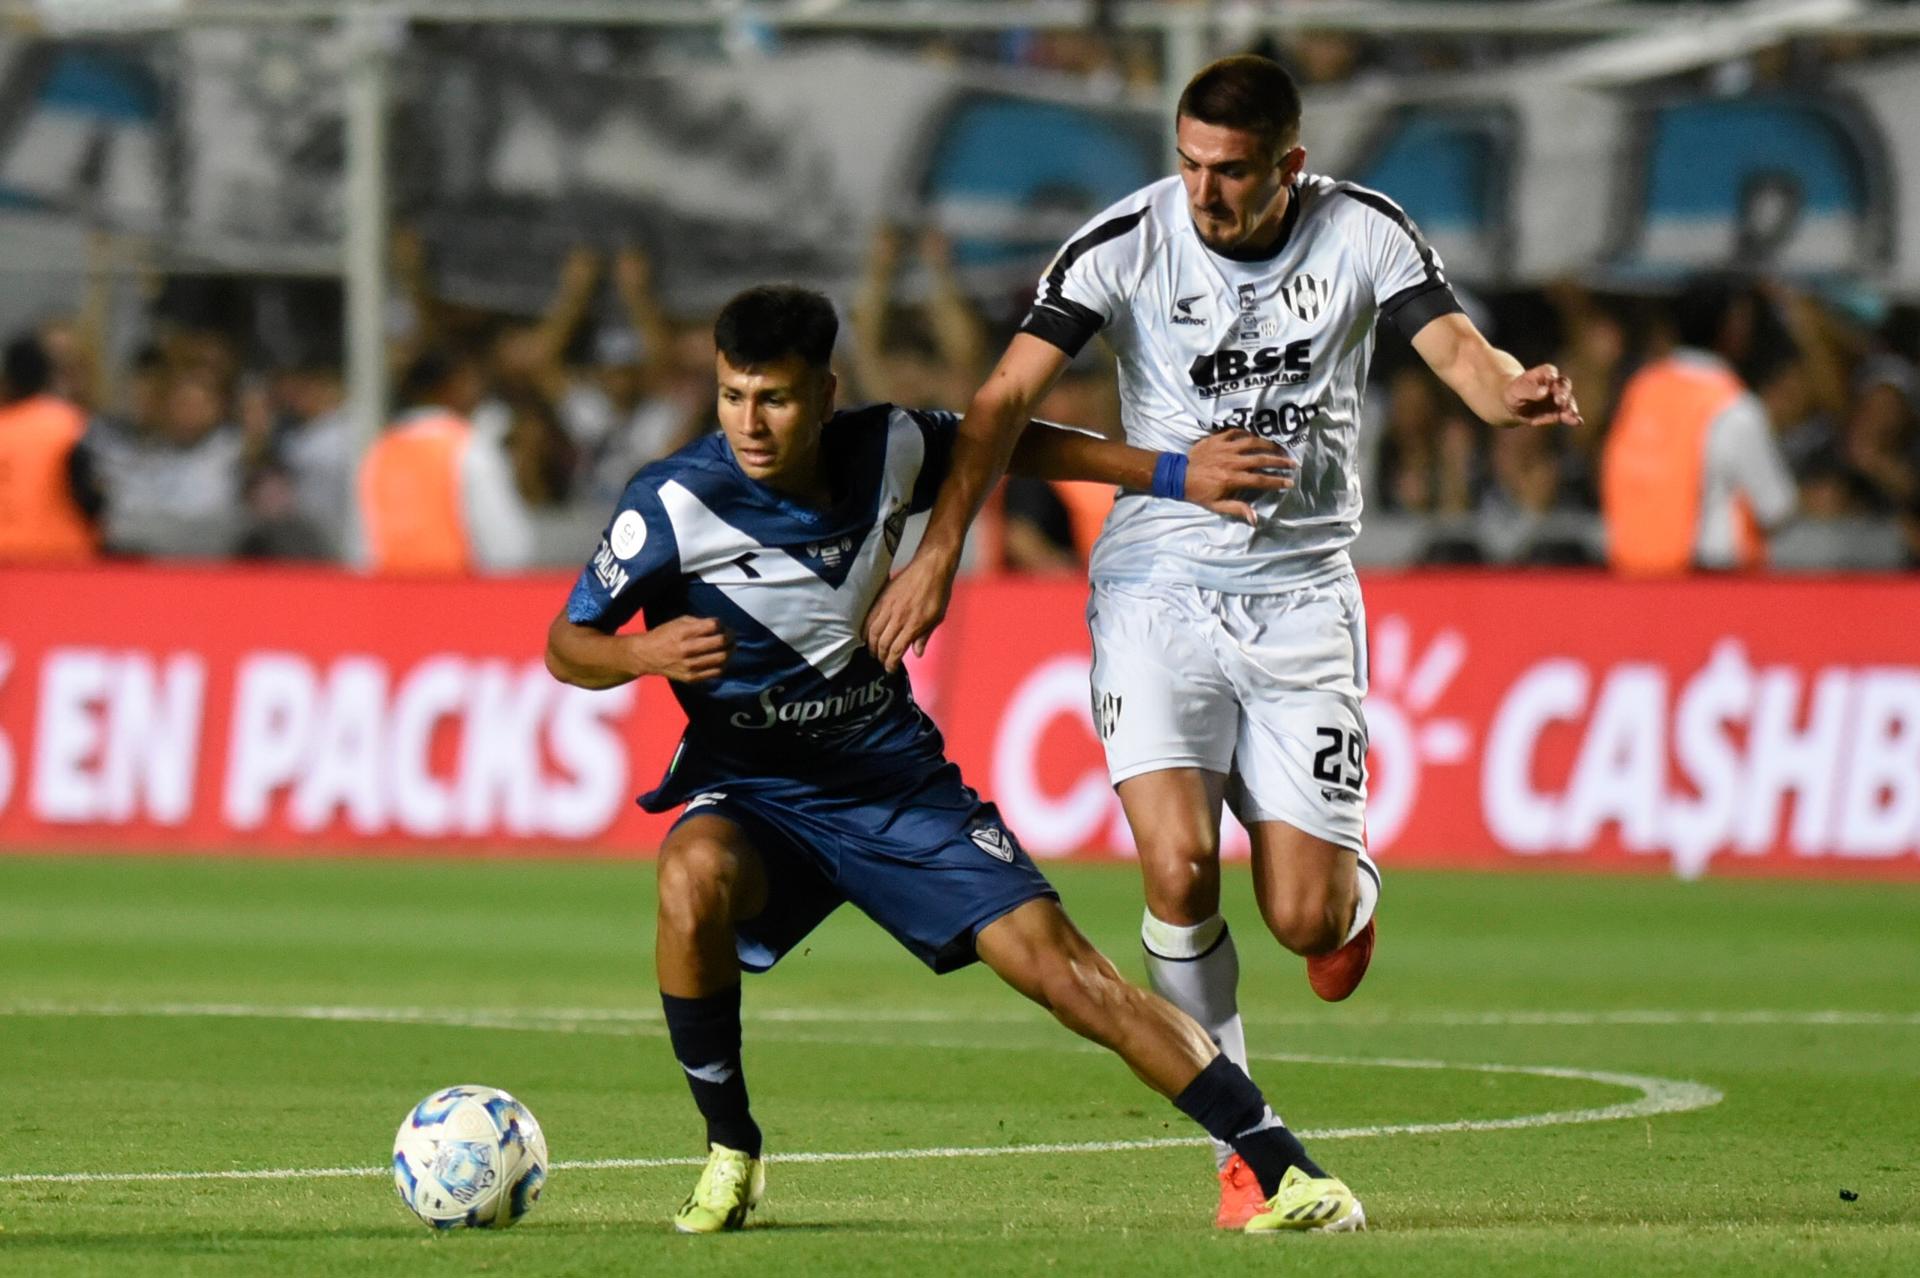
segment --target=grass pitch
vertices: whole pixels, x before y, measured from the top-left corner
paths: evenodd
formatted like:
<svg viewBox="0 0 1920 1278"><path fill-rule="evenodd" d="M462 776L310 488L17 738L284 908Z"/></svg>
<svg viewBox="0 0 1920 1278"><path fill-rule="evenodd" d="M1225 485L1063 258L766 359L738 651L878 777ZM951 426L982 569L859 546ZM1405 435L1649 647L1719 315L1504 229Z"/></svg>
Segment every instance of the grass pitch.
<svg viewBox="0 0 1920 1278"><path fill-rule="evenodd" d="M1920 890L1909 887L1391 873L1373 974L1350 1004L1313 1000L1298 962L1264 939L1239 870L1230 883L1256 1077L1309 1146L1363 1196L1374 1230L1363 1236L1250 1239L1213 1233L1211 1160L1182 1119L1108 1056L1089 1050L980 970L934 979L864 920L845 910L774 973L747 981L747 1069L773 1161L768 1199L746 1233L702 1240L673 1236L666 1221L693 1178L701 1130L659 1024L650 968L652 868L643 864L279 862L0 859L0 1274L703 1273L1194 1273L1262 1268L1330 1274L1920 1274ZM513 1232L431 1235L399 1206L384 1168L394 1128L416 1098L453 1081L511 1089L541 1117L558 1165L539 1210ZM1128 867L1058 869L1068 909L1135 976L1138 885Z"/></svg>

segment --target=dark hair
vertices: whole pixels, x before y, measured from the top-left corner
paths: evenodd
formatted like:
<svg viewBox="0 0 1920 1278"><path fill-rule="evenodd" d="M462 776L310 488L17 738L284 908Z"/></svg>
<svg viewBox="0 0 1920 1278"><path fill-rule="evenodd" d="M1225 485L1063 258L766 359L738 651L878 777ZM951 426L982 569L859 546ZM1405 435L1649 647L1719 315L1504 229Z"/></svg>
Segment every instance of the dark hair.
<svg viewBox="0 0 1920 1278"><path fill-rule="evenodd" d="M5 346L3 370L0 375L4 380L4 397L8 402L27 399L42 393L52 384L54 371L52 361L38 338L29 335L16 338Z"/></svg>
<svg viewBox="0 0 1920 1278"><path fill-rule="evenodd" d="M405 368L396 387L396 397L401 407L408 408L429 404L447 385L456 374L472 366L474 360L470 355L447 348L428 348L415 357Z"/></svg>
<svg viewBox="0 0 1920 1278"><path fill-rule="evenodd" d="M1248 131L1270 140L1280 152L1292 147L1298 140L1302 109L1299 89L1286 69L1272 60L1250 53L1219 59L1200 70L1187 84L1178 102L1175 121L1184 116L1211 125Z"/></svg>
<svg viewBox="0 0 1920 1278"><path fill-rule="evenodd" d="M1670 312L1675 338L1681 346L1710 351L1717 350L1730 315L1749 290L1745 282L1732 274L1716 273L1690 278L1673 301Z"/></svg>
<svg viewBox="0 0 1920 1278"><path fill-rule="evenodd" d="M822 294L792 285L769 285L750 288L733 297L722 310L713 329L716 350L737 368L749 368L796 355L815 370L829 367L839 324L831 302Z"/></svg>

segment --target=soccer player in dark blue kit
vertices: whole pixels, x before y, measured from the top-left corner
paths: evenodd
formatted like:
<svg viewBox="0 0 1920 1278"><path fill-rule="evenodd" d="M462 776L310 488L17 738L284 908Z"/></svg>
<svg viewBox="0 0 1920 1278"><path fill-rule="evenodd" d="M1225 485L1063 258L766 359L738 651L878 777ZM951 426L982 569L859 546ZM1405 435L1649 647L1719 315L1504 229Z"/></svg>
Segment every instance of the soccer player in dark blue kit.
<svg viewBox="0 0 1920 1278"><path fill-rule="evenodd" d="M709 1161L673 1223L687 1233L739 1228L765 1190L761 1132L751 1115L741 1061L741 970L766 971L841 903L850 900L937 973L980 960L1074 1031L1116 1052L1137 1075L1249 1162L1285 1228L1357 1229L1365 1217L1347 1186L1317 1167L1250 1080L1185 1012L1126 982L1070 922L1053 890L990 805L964 784L932 722L916 706L904 671L887 672L860 640L866 609L885 582L907 518L929 508L946 472L956 416L881 405L835 414L830 360L838 323L826 298L794 287L758 287L733 299L716 322L719 432L638 471L548 637L547 665L560 680L589 688L611 687L651 673L670 680L689 724L662 784L639 800L650 812L685 805L660 851L656 965L671 1043L707 1125ZM1288 485L1287 459L1251 436L1215 436L1178 459L1034 423L1015 452L1014 469L1041 476L1111 482L1240 514L1247 494ZM645 632L618 633L643 612Z"/></svg>

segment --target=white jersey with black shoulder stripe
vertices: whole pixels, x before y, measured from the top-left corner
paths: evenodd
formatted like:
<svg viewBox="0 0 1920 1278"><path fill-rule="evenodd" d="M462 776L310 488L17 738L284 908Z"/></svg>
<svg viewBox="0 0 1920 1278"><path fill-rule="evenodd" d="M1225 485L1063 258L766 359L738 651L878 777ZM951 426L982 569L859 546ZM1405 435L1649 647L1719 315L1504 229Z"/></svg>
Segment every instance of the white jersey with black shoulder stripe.
<svg viewBox="0 0 1920 1278"><path fill-rule="evenodd" d="M1358 532L1362 503L1357 444L1376 321L1385 317L1409 338L1432 319L1460 309L1438 258L1400 207L1375 190L1305 173L1295 183L1279 242L1257 260L1232 259L1206 247L1194 229L1181 180L1173 176L1138 191L1091 220L1054 258L1021 329L1074 354L1097 332L1115 352L1126 438L1137 447L1184 452L1212 432L1238 427L1279 442L1300 462L1295 489L1259 499L1253 528L1192 505L1123 491L1093 551L1091 577L1110 582L1175 581L1234 593L1267 593L1331 578L1350 570L1346 549Z"/></svg>

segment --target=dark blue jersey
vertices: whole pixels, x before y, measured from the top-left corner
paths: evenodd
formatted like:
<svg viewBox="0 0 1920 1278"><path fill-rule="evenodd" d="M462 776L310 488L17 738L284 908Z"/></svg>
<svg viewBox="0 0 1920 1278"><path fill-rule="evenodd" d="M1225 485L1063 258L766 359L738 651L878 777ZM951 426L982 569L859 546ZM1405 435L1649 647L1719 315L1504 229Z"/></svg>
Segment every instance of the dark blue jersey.
<svg viewBox="0 0 1920 1278"><path fill-rule="evenodd" d="M664 783L641 802L657 812L730 780L777 776L842 785L926 775L944 763L941 735L914 703L904 671L888 674L862 643L862 629L870 604L886 581L908 517L928 510L949 465L956 416L877 405L836 415L823 425L820 457L834 494L829 508L814 509L748 478L721 434L707 436L636 473L567 603L568 620L612 633L642 612L650 629L681 615L717 619L730 631L735 646L719 678L671 686L689 721L686 736Z"/></svg>

